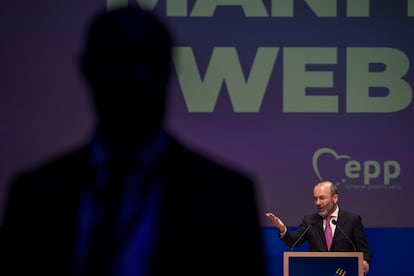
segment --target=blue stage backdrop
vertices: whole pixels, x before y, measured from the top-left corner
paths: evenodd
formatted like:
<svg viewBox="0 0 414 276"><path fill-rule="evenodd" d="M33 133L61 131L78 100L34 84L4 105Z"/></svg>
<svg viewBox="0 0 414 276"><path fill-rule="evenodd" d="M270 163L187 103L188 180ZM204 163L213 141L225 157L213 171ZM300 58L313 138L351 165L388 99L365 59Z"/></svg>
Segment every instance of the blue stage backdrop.
<svg viewBox="0 0 414 276"><path fill-rule="evenodd" d="M87 139L93 128L94 118L90 108L86 84L81 77L78 63L85 29L91 18L98 10L137 4L153 10L167 23L176 39L174 66L169 106L168 127L185 142L223 162L249 173L256 181L261 224L265 230L272 225L264 214L268 210L279 214L289 226L297 226L305 213L313 212L312 187L320 179L331 179L339 186L341 207L362 215L364 225L382 235L384 229L393 229L384 239L395 239L396 229L414 229L414 220L408 219L413 208L414 180L414 119L413 96L414 74L414 0L115 0L27 1L3 0L0 9L0 140L0 218L4 210L10 178L16 170L37 164L62 151ZM374 260L379 265L375 255L401 253L401 249L395 250L381 249L381 253L374 252ZM402 239L399 248L409 248ZM269 245L276 245L272 238Z"/></svg>

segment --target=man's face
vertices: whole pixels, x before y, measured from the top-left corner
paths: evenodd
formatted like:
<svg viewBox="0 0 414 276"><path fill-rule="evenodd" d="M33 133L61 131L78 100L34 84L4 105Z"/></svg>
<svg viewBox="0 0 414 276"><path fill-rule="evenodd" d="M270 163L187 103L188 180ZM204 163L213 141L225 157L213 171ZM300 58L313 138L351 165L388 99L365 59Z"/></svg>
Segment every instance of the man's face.
<svg viewBox="0 0 414 276"><path fill-rule="evenodd" d="M329 215L335 211L338 198L337 194L333 195L331 194L331 190L329 186L330 185L324 185L320 186L316 186L314 189L314 202L317 208L317 213L323 217Z"/></svg>
<svg viewBox="0 0 414 276"><path fill-rule="evenodd" d="M158 72L144 61L133 59L133 55L131 54L128 61L122 62L122 54L117 59L118 63L113 62L103 59L93 64L95 70L92 73L91 83L94 101L99 120L100 129L104 137L110 141L115 143L130 144L139 144L142 139L144 141L161 127L165 115L166 101L165 72Z"/></svg>
<svg viewBox="0 0 414 276"><path fill-rule="evenodd" d="M82 64L85 75L91 86L93 100L97 113L100 132L105 141L109 144L135 147L148 141L162 126L166 110L166 92L170 66L169 54L170 50L170 43L165 33L154 21L147 17L133 14L125 13L115 17L111 17L97 25L93 28L82 60Z"/></svg>

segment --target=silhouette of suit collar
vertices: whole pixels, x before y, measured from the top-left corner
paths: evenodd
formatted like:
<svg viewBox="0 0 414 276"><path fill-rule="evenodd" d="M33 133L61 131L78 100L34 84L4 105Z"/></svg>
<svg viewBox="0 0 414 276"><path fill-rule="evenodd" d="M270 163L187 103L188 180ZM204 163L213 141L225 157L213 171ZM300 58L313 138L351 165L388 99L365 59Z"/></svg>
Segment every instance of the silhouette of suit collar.
<svg viewBox="0 0 414 276"><path fill-rule="evenodd" d="M160 130L158 134L147 144L138 148L134 149L131 155L133 159L133 162L137 164L141 169L147 170L157 165L163 157L167 151L169 142L169 137L164 130ZM97 134L93 137L92 146L92 163L94 168L97 169L104 168L108 161L111 155L110 151L108 149L103 142L101 137Z"/></svg>

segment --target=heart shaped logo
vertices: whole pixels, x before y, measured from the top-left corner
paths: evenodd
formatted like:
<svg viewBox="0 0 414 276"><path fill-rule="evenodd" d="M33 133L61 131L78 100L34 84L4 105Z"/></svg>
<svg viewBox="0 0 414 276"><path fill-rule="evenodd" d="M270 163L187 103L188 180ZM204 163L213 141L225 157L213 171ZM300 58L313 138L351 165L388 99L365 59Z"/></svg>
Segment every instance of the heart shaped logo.
<svg viewBox="0 0 414 276"><path fill-rule="evenodd" d="M314 171L319 179L319 180L323 180L321 176L320 171L318 165L318 161L320 157L321 156L325 154L329 154L333 156L336 160L343 159L351 159L351 157L347 155L341 155L339 154L334 150L330 148L319 148L313 155L312 160L312 164Z"/></svg>

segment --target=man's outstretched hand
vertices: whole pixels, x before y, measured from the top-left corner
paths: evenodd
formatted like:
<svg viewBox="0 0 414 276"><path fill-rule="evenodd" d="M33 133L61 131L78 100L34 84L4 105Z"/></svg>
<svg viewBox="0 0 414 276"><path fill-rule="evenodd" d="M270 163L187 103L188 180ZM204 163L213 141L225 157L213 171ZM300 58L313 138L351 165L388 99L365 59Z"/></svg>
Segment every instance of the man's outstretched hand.
<svg viewBox="0 0 414 276"><path fill-rule="evenodd" d="M270 218L275 227L279 230L280 233L284 233L287 229L285 225L282 220L273 213L272 212L268 212L267 211L266 216Z"/></svg>

